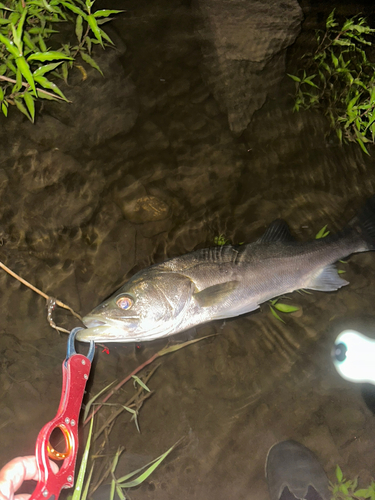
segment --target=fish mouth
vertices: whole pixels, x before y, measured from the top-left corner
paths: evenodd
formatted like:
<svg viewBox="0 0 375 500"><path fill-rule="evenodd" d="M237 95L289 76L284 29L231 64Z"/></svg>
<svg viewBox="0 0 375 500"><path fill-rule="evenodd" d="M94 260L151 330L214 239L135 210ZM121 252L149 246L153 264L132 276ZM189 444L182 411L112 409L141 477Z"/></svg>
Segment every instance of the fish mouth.
<svg viewBox="0 0 375 500"><path fill-rule="evenodd" d="M83 318L83 322L86 328L79 331L76 337L78 341L85 342L89 342L92 340L96 342L125 342L136 341L136 338L130 338L130 333L135 324L131 324L127 325L129 330L124 328L124 322L122 321L99 319L94 315L88 315ZM138 319L132 317L131 320Z"/></svg>
<svg viewBox="0 0 375 500"><path fill-rule="evenodd" d="M107 325L107 323L103 321L95 319L88 319L84 318L84 323L85 325L88 329L98 327Z"/></svg>

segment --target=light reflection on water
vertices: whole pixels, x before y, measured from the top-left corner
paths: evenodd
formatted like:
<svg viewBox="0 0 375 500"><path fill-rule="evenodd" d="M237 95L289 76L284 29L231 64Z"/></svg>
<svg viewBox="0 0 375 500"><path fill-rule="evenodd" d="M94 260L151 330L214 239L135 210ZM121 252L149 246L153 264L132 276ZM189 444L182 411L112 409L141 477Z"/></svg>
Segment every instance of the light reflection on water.
<svg viewBox="0 0 375 500"><path fill-rule="evenodd" d="M101 178L105 185L93 217L79 228L52 235L50 241L19 220L19 231L31 231L25 246L3 247L18 272L35 278L38 286L86 313L121 284L125 276L153 263L211 244L220 233L235 243L252 241L261 235L269 222L278 217L286 218L298 239L311 239L325 223L332 232L344 226L366 197L374 193L375 172L372 158L366 158L357 146L340 146L324 137L328 129L323 117L316 113L293 114L291 109L293 85L286 78L240 139L231 137L226 119L202 82L199 70L201 57L191 18L181 16L182 11L188 14L188 6L183 6L159 41L157 27L149 21L152 16L161 22L165 17L155 4L128 5L133 15L120 26L129 48L121 61L131 72L139 94L141 112L135 127L125 138L119 136L106 144L105 151L82 152L79 162L102 164ZM149 384L155 393L140 411L140 436L126 414L120 418L113 431L113 451L120 441L127 447L118 474L125 473L163 452L183 435L187 437L165 466L155 473L148 484L131 493L132 498L266 498L263 466L268 448L277 441L288 438L299 440L316 451L330 475L338 462L350 477L360 474L366 479L374 468L373 445L374 425L372 416L361 399L360 388L340 380L331 363L330 352L334 338L344 325L372 332L375 270L374 254L353 256L344 268L350 285L336 293L293 294L291 303L299 306L303 313L286 318L286 325L274 320L266 304L255 314L199 327L189 335L219 334L165 358ZM54 415L60 396L60 366L65 354L65 338L56 338L46 325L43 301L2 274L1 279L3 317L1 347L3 362L0 410L6 431L0 454L2 461L33 451L34 439L45 420ZM135 350L133 346L113 345L109 355L98 351L91 395L116 378L120 379L166 344L164 339ZM134 198L154 201L148 214L136 212L148 222L128 221ZM147 23L150 45L134 43ZM57 317L69 327L73 326L60 311ZM310 31L315 21L314 12L305 28ZM166 204L168 217L158 217L163 210L161 202ZM189 334L179 334L175 340L185 340ZM184 32L184 44L179 43Z"/></svg>

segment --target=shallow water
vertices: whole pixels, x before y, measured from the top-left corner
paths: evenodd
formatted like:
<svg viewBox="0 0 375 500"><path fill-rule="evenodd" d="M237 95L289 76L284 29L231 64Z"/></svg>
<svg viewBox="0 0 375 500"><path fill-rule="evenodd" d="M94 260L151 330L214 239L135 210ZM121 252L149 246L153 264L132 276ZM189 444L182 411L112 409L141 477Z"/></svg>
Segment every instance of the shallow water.
<svg viewBox="0 0 375 500"><path fill-rule="evenodd" d="M194 27L194 12L187 3L153 2L126 2L127 15L115 25L128 47L120 62L135 83L139 100L139 117L131 132L108 141L104 147L78 149L71 155L83 168L84 185L83 196L71 199L79 205L76 225L68 230L53 229L47 234L31 205L26 205L17 189L18 169L4 163L10 182L12 198L2 210L2 223L7 230L2 251L5 262L26 279L85 314L118 287L127 276L152 263L213 244L214 237L222 233L233 242L252 241L261 235L268 223L280 216L288 221L297 239L312 239L323 225L334 231L344 226L375 188L374 156L366 158L356 145L341 147L326 137L327 124L319 113L291 113L293 85L286 77L240 138L232 137L227 122L200 76L201 51ZM263 467L268 449L277 441L290 438L302 442L318 455L331 480L338 462L348 477L358 476L367 483L375 466L373 448L375 421L362 397L361 386L342 381L331 363L330 351L337 333L351 326L371 336L374 330L375 266L374 253L352 256L347 264L340 264L350 285L335 293L292 294L290 303L301 307L299 312L285 318L285 325L273 318L266 303L259 312L198 327L196 331L177 335L174 341L214 335L163 358L148 384L153 393L139 410L140 435L127 411L117 418L105 453L114 453L119 445L126 446L117 470L120 476L155 458L181 438L185 439L142 486L128 493L132 499L213 498L268 499ZM1 464L18 455L33 453L36 437L43 424L55 415L60 397L62 361L65 357L66 336L57 336L47 323L44 300L5 274L0 274L2 318L0 394ZM87 399L115 379L120 380L166 345L165 339L142 345L110 345L109 354L98 347ZM314 30L331 10L331 5L304 5L306 17L302 34L289 52L288 71L294 73L296 57L305 51ZM59 309L55 321L71 329L77 322ZM348 4L340 8L346 17L364 10L365 6ZM117 398L123 405L135 391L130 383ZM144 211L134 209L134 199L149 203ZM50 210L59 210L59 191Z"/></svg>

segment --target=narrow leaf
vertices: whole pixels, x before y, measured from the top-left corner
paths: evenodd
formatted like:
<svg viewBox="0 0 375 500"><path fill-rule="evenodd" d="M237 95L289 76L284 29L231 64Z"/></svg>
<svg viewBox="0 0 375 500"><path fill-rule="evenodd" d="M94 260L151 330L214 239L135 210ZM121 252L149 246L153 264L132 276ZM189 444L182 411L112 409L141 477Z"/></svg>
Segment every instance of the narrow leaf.
<svg viewBox="0 0 375 500"><path fill-rule="evenodd" d="M82 51L81 50L80 54L83 60L99 72L103 77L104 75L98 64L86 53Z"/></svg>
<svg viewBox="0 0 375 500"><path fill-rule="evenodd" d="M18 23L16 31L17 33L17 38L19 41L19 46L17 43L17 45L19 49L21 53L22 51L23 46L22 39L23 29L24 23L26 16L27 12L27 8L28 7L24 8L20 19Z"/></svg>
<svg viewBox="0 0 375 500"><path fill-rule="evenodd" d="M183 343L169 346L164 348L158 352L158 355L161 356L174 352L183 348L187 346L195 343L205 339L217 335L215 334L211 334L213 335L208 335L200 338L191 340Z"/></svg>
<svg viewBox="0 0 375 500"><path fill-rule="evenodd" d="M270 309L273 316L280 321L285 324L286 324L284 320L276 313L275 309L271 306L270 305Z"/></svg>
<svg viewBox="0 0 375 500"><path fill-rule="evenodd" d="M3 113L6 118L8 114L8 103L5 101L4 100L1 104L1 108Z"/></svg>
<svg viewBox="0 0 375 500"><path fill-rule="evenodd" d="M114 43L104 30L100 29L101 36L109 43L112 45L114 45Z"/></svg>
<svg viewBox="0 0 375 500"><path fill-rule="evenodd" d="M6 37L0 33L0 42L2 42L5 46L8 51L16 58L20 56L21 55L19 50L17 48L13 43L12 41L11 41Z"/></svg>
<svg viewBox="0 0 375 500"><path fill-rule="evenodd" d="M44 53L48 51L48 49L44 41L42 34L39 34L39 36L38 40L39 46L42 52ZM39 52L36 49L35 53Z"/></svg>
<svg viewBox="0 0 375 500"><path fill-rule="evenodd" d="M151 392L149 388L146 385L140 378L135 375L132 375L132 377L135 381L136 382L144 389L148 392Z"/></svg>
<svg viewBox="0 0 375 500"><path fill-rule="evenodd" d="M173 450L177 444L177 443L159 457L137 470L118 479L117 482L122 488L128 488L137 486L147 479L150 475L158 466L169 454ZM147 466L148 468L143 474L136 479L132 481L126 481L146 468Z"/></svg>
<svg viewBox="0 0 375 500"><path fill-rule="evenodd" d="M365 146L363 141L358 137L357 136L356 140L360 146L361 148L364 152L366 154L370 156L370 155L366 147Z"/></svg>
<svg viewBox="0 0 375 500"><path fill-rule="evenodd" d="M116 380L115 380L105 387L97 394L92 398L89 401L86 405L85 408L83 419L84 422L88 416L89 413L93 403L97 400L97 398L110 388L113 385L118 381Z"/></svg>
<svg viewBox="0 0 375 500"><path fill-rule="evenodd" d="M81 9L74 5L64 1L63 1L60 3L73 12L78 15L81 15L86 21L87 19L88 15L84 13Z"/></svg>
<svg viewBox="0 0 375 500"><path fill-rule="evenodd" d="M41 66L34 71L33 74L34 78L37 76L41 76L53 70L57 67L62 64L62 61L60 61L60 62L48 64L43 66Z"/></svg>
<svg viewBox="0 0 375 500"><path fill-rule="evenodd" d="M21 98L17 97L19 98L15 98L14 101L17 107L29 120L31 119L29 114L26 108L23 104Z"/></svg>
<svg viewBox="0 0 375 500"><path fill-rule="evenodd" d="M29 92L25 92L23 95L25 102L31 118L31 120L34 124L35 116L35 109L34 100L32 96Z"/></svg>
<svg viewBox="0 0 375 500"><path fill-rule="evenodd" d="M287 74L288 76L296 82L301 82L301 79L299 77L289 74Z"/></svg>
<svg viewBox="0 0 375 500"><path fill-rule="evenodd" d="M33 61L35 60L43 62L45 61L60 60L62 59L67 60L73 60L75 59L71 57L66 55L59 51L50 51L48 52L37 52L33 54L28 57L28 61Z"/></svg>
<svg viewBox="0 0 375 500"><path fill-rule="evenodd" d="M88 460L91 441L92 433L94 418L92 418L90 424L90 428L85 447L84 454L83 454L80 468L78 476L76 481L73 495L71 500L80 500L82 488Z"/></svg>
<svg viewBox="0 0 375 500"><path fill-rule="evenodd" d="M111 15L111 14L115 14L123 12L126 12L123 10L115 10L103 9L95 12L93 15L96 18L107 17Z"/></svg>
<svg viewBox="0 0 375 500"><path fill-rule="evenodd" d="M288 305L283 303L276 303L274 307L279 311L285 313L291 313L299 310L299 307L293 306Z"/></svg>
<svg viewBox="0 0 375 500"><path fill-rule="evenodd" d="M322 238L328 235L329 233L329 231L326 231L327 225L326 225L316 234L315 238L318 239Z"/></svg>
<svg viewBox="0 0 375 500"><path fill-rule="evenodd" d="M79 42L81 42L82 39L83 27L82 28L83 19L81 15L78 15L77 17L75 31L77 37Z"/></svg>
<svg viewBox="0 0 375 500"><path fill-rule="evenodd" d="M343 474L341 469L338 464L336 467L336 472L335 470L336 476L336 477L339 483L343 480Z"/></svg>
<svg viewBox="0 0 375 500"><path fill-rule="evenodd" d="M21 57L17 57L15 61L17 66L26 80L29 84L35 96L36 96L36 91L34 79L32 74L28 63L25 58L22 56Z"/></svg>
<svg viewBox="0 0 375 500"><path fill-rule="evenodd" d="M43 88L51 90L62 98L66 101L68 101L68 100L57 86L57 85L51 82L46 78L43 76L35 76L35 81L43 87Z"/></svg>
<svg viewBox="0 0 375 500"><path fill-rule="evenodd" d="M87 21L96 38L103 47L102 35L101 37L101 31L94 16L93 15L89 15L88 17L87 15Z"/></svg>

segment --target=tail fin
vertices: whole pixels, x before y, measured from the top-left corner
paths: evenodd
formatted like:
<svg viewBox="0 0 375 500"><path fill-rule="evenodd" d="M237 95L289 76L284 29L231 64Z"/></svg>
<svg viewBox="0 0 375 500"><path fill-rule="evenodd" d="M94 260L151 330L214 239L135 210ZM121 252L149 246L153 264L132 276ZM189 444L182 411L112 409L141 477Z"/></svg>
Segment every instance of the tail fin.
<svg viewBox="0 0 375 500"><path fill-rule="evenodd" d="M373 195L366 203L360 211L349 223L349 227L355 230L358 235L364 241L367 246L366 250L375 250L375 195Z"/></svg>

